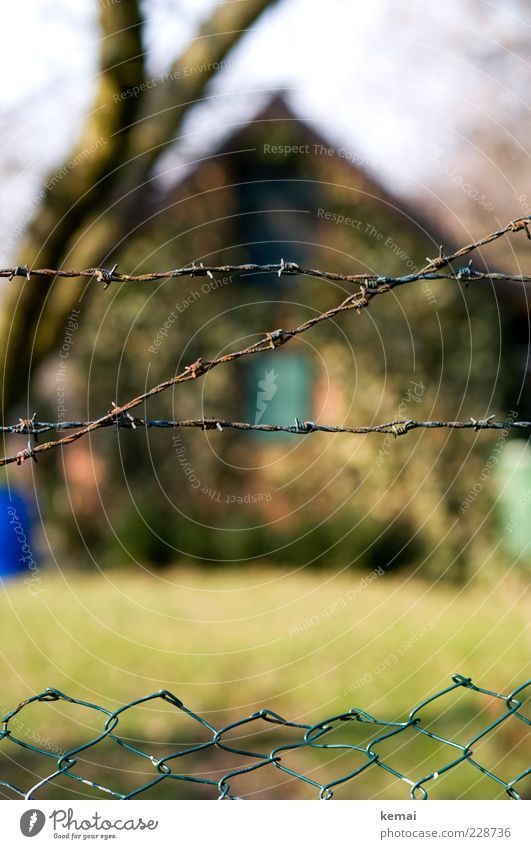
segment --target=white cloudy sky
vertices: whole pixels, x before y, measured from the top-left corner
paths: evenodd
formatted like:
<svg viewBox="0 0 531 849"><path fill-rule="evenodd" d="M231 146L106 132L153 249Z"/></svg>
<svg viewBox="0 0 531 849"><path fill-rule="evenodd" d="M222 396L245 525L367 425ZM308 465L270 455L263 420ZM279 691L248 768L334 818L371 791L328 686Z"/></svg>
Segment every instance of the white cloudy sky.
<svg viewBox="0 0 531 849"><path fill-rule="evenodd" d="M517 191L505 148L493 157L493 138L526 162L529 119L528 93L531 12L521 0L351 0L279 0L235 51L231 65L216 79L209 98L190 119L181 148L185 160L190 149L212 145L220 128L255 112L265 92L279 88L287 89L294 108L305 118L316 123L333 144L343 144L376 163L385 162L384 178L398 191L433 201L442 192L446 203L463 203L462 193L433 166L432 143L442 146L448 168L456 166L496 191L502 207L510 207ZM97 0L26 0L1 6L2 34L0 103L7 118L1 123L3 156L0 165L0 230L13 224L47 173L69 149L89 106L98 66ZM163 71L194 31L198 21L213 5L212 0L146 0L148 64L153 75Z"/></svg>

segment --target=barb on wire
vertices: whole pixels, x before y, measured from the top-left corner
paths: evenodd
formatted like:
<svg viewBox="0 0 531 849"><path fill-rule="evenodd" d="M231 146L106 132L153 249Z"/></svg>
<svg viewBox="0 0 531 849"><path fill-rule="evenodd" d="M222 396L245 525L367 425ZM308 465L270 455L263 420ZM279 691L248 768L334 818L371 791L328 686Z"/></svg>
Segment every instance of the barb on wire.
<svg viewBox="0 0 531 849"><path fill-rule="evenodd" d="M371 798L371 778L380 769L407 785L411 799L425 800L439 777L466 764L479 776L491 779L493 795L502 791L511 799L518 800L526 796L526 781L531 775L531 768L521 771L514 767L509 778L500 776L474 756L474 747L502 725L512 726L523 748L525 731L531 722L521 709L531 682L526 681L507 695L480 687L469 678L456 674L449 685L416 705L404 721L380 719L359 708L353 708L313 724L290 721L266 708L218 729L166 689L127 703L114 711L67 695L53 688L28 698L4 716L0 733L0 752L7 755L0 778L0 790L7 796L27 799L46 798L59 780L62 798L65 792L90 788L116 799L132 799L164 783L174 797L187 796L186 783L201 785L221 799L235 799L234 780L258 769L276 770L311 787L319 799L330 800L335 791L362 776L367 780L364 791L358 780L355 791L356 798ZM21 739L26 707L47 702L77 705L94 712L95 736L64 752L51 751L44 743ZM189 731L183 741L157 757L150 753L148 743L140 744L120 729L120 721L127 721L127 711L158 700L175 709L175 719L189 722ZM444 710L446 720L451 712L446 700L448 694L463 690L499 703L500 713L464 743L431 730L432 708L442 696L439 709ZM142 759L149 772L146 780L128 790L121 786L107 786L87 776L85 754L107 745L106 756L115 763L117 754L126 752ZM39 781L24 787L8 773L16 763L13 747L28 750L40 759ZM417 766L406 765L401 753L405 746L413 751L425 736L439 743L441 764L438 770L422 774L423 749L418 749ZM315 758L327 755L327 751L355 756L346 773L322 783L315 778ZM349 733L349 723L359 724L371 739L366 743L354 744ZM298 757L295 767L288 755L305 750L314 757L305 764ZM386 755L385 741L401 735L400 746ZM263 746L261 735L268 726L273 736L273 748ZM205 760L215 754L215 761L207 760L208 770L196 762L199 753ZM198 743L196 728L200 728L207 740ZM130 780L140 772L137 766L134 771L124 773ZM183 740L181 724L175 736ZM254 734L256 738L251 751L249 741Z"/></svg>
<svg viewBox="0 0 531 849"><path fill-rule="evenodd" d="M460 281L464 279L505 281L510 282L531 282L531 275L481 272L473 270L470 265L453 271L450 264L455 260L462 258L478 248L497 240L507 233L514 233L524 230L531 240L531 216L513 220L504 227L477 241L463 247L449 255L445 255L442 245L438 256L432 259L426 257L428 264L417 273L401 276L382 276L370 273L344 274L303 267L297 263L281 259L280 263L271 264L231 264L207 266L202 263L173 269L136 275L119 273L116 264L110 269L95 266L77 270L38 268L30 268L27 264L10 268L0 269L0 278L14 279L20 277L29 280L33 277L54 277L62 279L93 278L106 289L113 283L141 283L154 282L166 279L208 277L212 279L214 274L231 274L270 273L279 276L304 276L332 281L360 284L375 294L381 293L397 286L424 280L446 279ZM440 271L448 265L451 269L444 274Z"/></svg>
<svg viewBox="0 0 531 849"><path fill-rule="evenodd" d="M280 432L298 435L307 435L314 432L356 434L388 434L397 437L417 429L467 429L476 431L489 430L531 429L531 421L495 421L493 415L483 419L476 419L471 417L469 421L458 421L397 419L379 424L357 426L320 424L310 421L295 419L294 425L287 425L230 421L213 417L204 417L197 419L169 420L165 419L144 419L124 413L113 419L107 420L44 422L36 421L35 417L26 420L21 419L18 424L9 426L0 426L0 433L29 435L37 442L40 435L53 431L75 430L82 427L86 431L113 426L117 429L125 429L150 428L161 429L197 428L203 430L217 430L221 432L228 430L270 432ZM35 455L66 444L73 439L67 437L27 448L11 456L0 459L0 466L15 462L19 464L30 457L36 460Z"/></svg>
<svg viewBox="0 0 531 849"><path fill-rule="evenodd" d="M527 238L531 240L531 233L530 229L531 221L531 216L525 216L513 220L504 227L499 229L477 241L469 244L457 250L453 253L449 255L444 254L443 246L440 247L439 255L434 258L426 257L428 265L423 268L420 273L428 272L433 269L440 269L449 265L454 261L467 255L478 248L486 245L495 241L508 233L515 233L521 231L525 231Z"/></svg>
<svg viewBox="0 0 531 849"><path fill-rule="evenodd" d="M117 275L116 270L88 269L82 272L41 270L37 272L25 267L0 271L0 276L28 276L38 273L68 277L98 275L107 286L114 280L118 281L156 279L187 274L211 276L215 270L276 270L282 274L308 273L328 279L366 283L358 291L350 295L334 307L316 315L294 328L287 330L280 328L268 332L256 342L243 349L209 360L199 357L181 372L155 386L121 406L115 406L99 419L83 424L78 431L46 444L27 448L16 455L0 459L0 467L15 462L20 465L24 460L31 458L36 462L38 453L74 442L90 432L117 422L132 421L130 411L154 396L175 385L199 378L214 368L247 356L265 352L283 345L322 322L334 318L342 313L354 310L359 314L368 307L373 298L391 290L396 286L426 278L415 274L399 278L384 277L372 275L342 275L302 268L296 264L283 261L279 266L259 266L255 265L207 267L203 265L135 277L127 275ZM478 247L496 240L506 233L524 230L530 238L531 216L513 220L505 227L474 243L467 245L447 257L442 248L438 257L432 260L428 259L429 265L420 273L439 276L438 269L450 264L454 259L463 257ZM494 275L476 273L467 265L465 274L462 268L450 276L458 281L493 277ZM509 276L502 279L531 280L526 276L515 277ZM394 436L399 435L398 425L404 423L395 423Z"/></svg>

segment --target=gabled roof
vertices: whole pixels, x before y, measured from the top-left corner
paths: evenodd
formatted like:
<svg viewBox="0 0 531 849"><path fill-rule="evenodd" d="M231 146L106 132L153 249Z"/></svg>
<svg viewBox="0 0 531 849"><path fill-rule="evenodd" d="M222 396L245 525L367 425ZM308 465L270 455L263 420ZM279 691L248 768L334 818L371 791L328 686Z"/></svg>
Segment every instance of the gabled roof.
<svg viewBox="0 0 531 849"><path fill-rule="evenodd" d="M451 249L451 239L445 237L426 211L413 206L382 183L374 171L366 162L365 157L348 148L348 157L337 154L346 148L336 147L334 143L321 134L311 122L297 115L291 107L284 92L278 91L250 118L227 135L220 146L209 155L209 163L218 156L225 157L240 151L249 150L250 136L256 132L260 125L288 123L292 125L294 134L311 147L316 146L334 150L336 164L345 171L345 182L355 185L365 194L394 210L401 218L406 220L420 232L424 232L427 240L431 240L434 247L444 243L447 250ZM192 167L185 177L171 188L166 195L166 199L170 196L174 199L188 192L191 179L204 167L204 162L199 162Z"/></svg>

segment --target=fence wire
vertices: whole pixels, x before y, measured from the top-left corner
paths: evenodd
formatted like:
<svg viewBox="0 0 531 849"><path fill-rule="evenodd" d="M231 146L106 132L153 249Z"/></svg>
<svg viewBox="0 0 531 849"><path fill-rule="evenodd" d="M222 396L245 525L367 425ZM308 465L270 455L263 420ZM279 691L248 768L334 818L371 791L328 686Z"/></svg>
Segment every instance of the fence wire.
<svg viewBox="0 0 531 849"><path fill-rule="evenodd" d="M531 766L508 779L497 774L474 758L474 747L503 724L517 722L529 727L531 720L521 709L527 696L531 695L531 680L525 682L506 695L480 687L464 676L455 674L449 686L418 703L403 722L379 719L357 707L313 724L293 722L266 708L218 729L202 716L188 708L171 692L163 690L128 703L114 711L70 696L51 688L24 701L4 717L0 737L0 754L5 754L4 763L17 763L13 747L27 749L51 765L49 772L36 783L25 789L0 776L0 787L7 793L27 799L44 798L60 779L67 779L75 790L75 785L87 786L117 799L132 799L163 784L173 783L177 798L185 783L207 785L221 799L238 799L231 786L236 779L262 769L277 770L314 788L317 798L327 800L334 796L334 791L368 772L381 769L405 784L412 799L427 799L434 782L441 776L466 764L490 779L511 799L523 799L524 779L531 774ZM102 718L102 728L93 739L58 755L43 747L20 740L10 726L21 723L20 716L31 705L43 702L65 702L95 711ZM120 733L120 723L131 709L158 700L175 708L181 719L185 716L208 738L203 742L180 745L157 758L140 747L138 740ZM501 709L499 715L464 744L440 735L431 727L434 718L426 718L424 711L449 693L455 693L463 688L493 699ZM148 780L126 793L84 776L82 772L84 755L106 742L142 759L154 774ZM419 735L450 747L451 752L437 769L417 778L405 773L396 762L396 754L384 758L378 747L386 741L402 736L407 747L414 747ZM361 761L357 767L327 783L322 783L286 762L287 756L302 749L356 753ZM186 759L199 754L205 757L214 750L241 758L241 765L228 769L218 780L200 776L201 769L186 769ZM259 734L267 725L290 730L291 738L287 744L277 746L266 752L254 751L239 745L238 733L243 738ZM347 727L350 722L369 729L371 739L365 746L348 742ZM528 732L523 728L522 743Z"/></svg>
<svg viewBox="0 0 531 849"><path fill-rule="evenodd" d="M26 449L0 459L0 467L15 462L19 465L30 457L36 462L38 454L77 440L79 433L112 426L116 429L134 430L138 428L157 429L194 429L223 431L227 430L269 432L280 432L303 436L316 432L332 434L380 434L398 437L418 429L472 430L476 432L486 430L501 430L506 434L510 429L531 430L531 421L495 421L495 415L477 419L472 417L467 421L458 421L395 419L385 423L366 425L339 425L325 424L294 418L294 425L286 425L263 423L237 422L212 417L196 419L173 420L161 419L142 419L127 412L111 420L41 422L36 420L35 415L30 419L19 419L17 425L0 425L0 433L30 435ZM62 439L37 445L39 436L52 431L74 430L80 428L84 430ZM36 442L32 446L31 437Z"/></svg>
<svg viewBox="0 0 531 849"><path fill-rule="evenodd" d="M531 282L531 275L527 275L473 270L471 262L466 266L453 269L452 264L477 249L497 240L507 234L523 231L531 241L531 215L516 219L481 239L466 245L449 254L445 254L443 245L439 249L439 255L434 258L426 257L427 265L417 272L403 276L383 276L373 273L345 274L304 267L294 262L281 259L279 263L260 264L254 263L216 265L192 264L179 268L136 275L118 273L116 264L111 268L96 267L74 270L68 269L30 268L29 264L0 269L0 278L14 279L23 278L29 281L31 277L68 279L83 278L94 278L106 289L113 283L144 283L186 277L209 277L213 279L215 273L234 274L274 273L280 276L304 276L338 282L357 283L372 289L378 289L383 283L390 288L421 280L448 279L468 283L471 279L522 282ZM445 267L446 273L439 273Z"/></svg>
<svg viewBox="0 0 531 849"><path fill-rule="evenodd" d="M0 467L15 463L19 465L29 459L37 460L37 454L72 443L91 432L115 424L117 428L125 426L151 426L146 422L131 415L131 410L157 395L178 384L196 380L218 366L280 347L324 321L354 310L359 314L369 306L373 298L400 286L422 280L446 278L468 287L471 281L482 280L510 281L524 283L531 282L531 276L475 271L471 262L454 270L452 264L476 250L505 236L523 231L531 241L531 215L511 221L504 227L449 254L440 246L439 255L433 258L426 257L427 265L417 273L399 277L384 276L368 273L348 275L301 267L296 263L281 260L280 264L215 266L194 265L167 271L135 275L117 274L115 265L111 270L94 267L78 270L44 269L30 269L28 265L0 270L0 278L25 278L29 282L32 276L62 278L88 277L98 279L106 289L113 283L139 283L186 276L214 278L215 273L274 273L281 275L303 275L333 281L359 284L360 289L329 310L318 314L294 328L287 330L280 328L268 332L257 341L243 349L209 360L199 357L182 371L122 405L112 402L112 409L94 421L62 424L38 423L31 419L21 419L18 425L1 427L1 432L25 433L36 438L42 430L80 428L76 432L35 447L28 441L27 448L0 459ZM501 422L491 423L492 416L486 419L471 419L470 423L395 421L384 425L353 427L316 424L295 419L295 427L288 425L277 426L227 422L217 419L190 420L185 424L168 421L150 425L161 427L216 427L222 431L224 427L242 430L280 430L293 433L309 433L313 431L362 433L371 432L391 433L397 436L419 427L445 427L449 428L472 427L476 430L530 426L527 422L511 423Z"/></svg>

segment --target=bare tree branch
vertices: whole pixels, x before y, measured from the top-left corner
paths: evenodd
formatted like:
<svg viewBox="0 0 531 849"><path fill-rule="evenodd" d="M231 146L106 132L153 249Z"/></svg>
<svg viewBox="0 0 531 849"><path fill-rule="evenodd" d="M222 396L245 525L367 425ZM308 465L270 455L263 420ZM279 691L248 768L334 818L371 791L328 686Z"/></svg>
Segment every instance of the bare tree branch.
<svg viewBox="0 0 531 849"><path fill-rule="evenodd" d="M246 0L219 4L174 67L197 67L200 72L172 79L152 90L144 90L145 75L142 41L142 21L138 0L101 4L102 48L100 82L95 103L76 149L64 166L69 172L65 178L53 183L33 223L23 252L32 265L58 266L68 250L82 264L88 256L99 256L104 260L108 253L127 233L132 208L141 201L150 172L158 157L171 143L187 111L204 92L218 65L256 19L274 0ZM27 387L31 371L39 365L57 342L66 317L79 298L80 288L55 290L50 281L39 291L24 284L21 290L7 291L0 321L0 344L5 352L2 364L2 401L4 410L9 409ZM122 97L123 92L138 90L134 97ZM42 311L46 303L46 318L41 322ZM126 199L123 203L112 206L117 199Z"/></svg>
<svg viewBox="0 0 531 849"><path fill-rule="evenodd" d="M223 2L216 6L210 18L205 21L185 51L173 64L167 82L149 89L144 100L142 120L131 135L130 156L136 159L128 171L122 187L124 193L137 188L148 175L161 153L172 143L186 113L204 94L219 65L266 8L272 6L277 0L244 0L244 2ZM191 69L192 73L182 74L183 69Z"/></svg>

